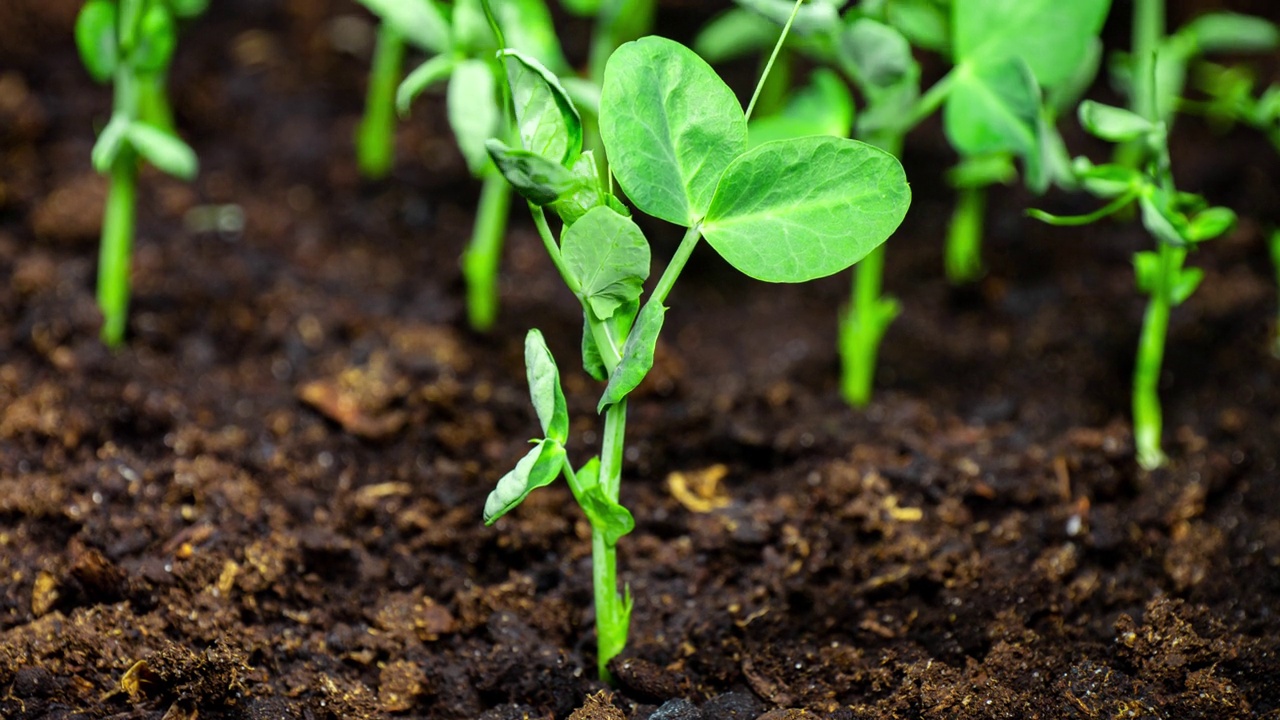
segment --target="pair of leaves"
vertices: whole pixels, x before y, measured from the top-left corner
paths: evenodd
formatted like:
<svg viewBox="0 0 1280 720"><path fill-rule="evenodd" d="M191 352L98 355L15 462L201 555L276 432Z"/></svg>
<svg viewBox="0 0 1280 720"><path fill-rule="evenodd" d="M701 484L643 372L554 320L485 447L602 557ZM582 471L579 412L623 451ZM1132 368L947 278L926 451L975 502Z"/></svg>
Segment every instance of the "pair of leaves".
<svg viewBox="0 0 1280 720"><path fill-rule="evenodd" d="M772 282L801 282L845 269L883 242L901 221L911 196L901 166L891 155L858 141L828 137L814 137L768 142L748 151L746 119L735 96L703 60L679 43L650 36L619 47L607 63L601 97L600 130L617 181L635 205L648 214L689 228L699 224L710 245L728 262L749 276Z"/></svg>
<svg viewBox="0 0 1280 720"><path fill-rule="evenodd" d="M1169 269L1170 277L1163 277L1166 271L1162 267L1160 251L1145 251L1136 253L1133 258L1136 282L1140 290L1149 295L1167 293L1167 298L1171 306L1180 305L1192 295L1204 278L1204 271L1199 268L1183 268L1182 263L1186 253L1185 249L1177 248L1163 251L1173 254Z"/></svg>
<svg viewBox="0 0 1280 720"><path fill-rule="evenodd" d="M99 135L92 152L92 164L99 173L108 173L126 147L130 147L146 160L165 173L187 180L193 179L198 171L198 160L193 150L182 140L167 130L141 120L133 120L122 114L116 114Z"/></svg>
<svg viewBox="0 0 1280 720"><path fill-rule="evenodd" d="M89 0L78 14L74 32L78 51L86 68L93 79L104 83L110 80L122 62L127 62L135 73L162 73L168 68L177 43L177 30L173 14L163 1L153 0L145 4L139 0L118 4L113 0ZM124 39L127 32L130 37L128 42Z"/></svg>
<svg viewBox="0 0 1280 720"><path fill-rule="evenodd" d="M580 115L556 76L535 58L513 49L504 49L500 54L509 86L522 148L511 148L499 141L487 140L486 149L510 184L524 197L540 207L584 190L590 191L593 184L587 168L570 169L581 155L583 133Z"/></svg>
<svg viewBox="0 0 1280 720"><path fill-rule="evenodd" d="M535 329L527 334L525 346L526 368L531 400L544 435L516 465L513 469L501 478L485 502L484 518L485 524L491 524L518 505L534 490L549 484L566 471L568 460L563 446L568 437L569 419L556 363L540 332ZM630 512L609 497L599 482L599 460L594 458L575 474L568 473L573 480L571 489L592 525L604 531L606 542L612 544L634 528L634 520Z"/></svg>

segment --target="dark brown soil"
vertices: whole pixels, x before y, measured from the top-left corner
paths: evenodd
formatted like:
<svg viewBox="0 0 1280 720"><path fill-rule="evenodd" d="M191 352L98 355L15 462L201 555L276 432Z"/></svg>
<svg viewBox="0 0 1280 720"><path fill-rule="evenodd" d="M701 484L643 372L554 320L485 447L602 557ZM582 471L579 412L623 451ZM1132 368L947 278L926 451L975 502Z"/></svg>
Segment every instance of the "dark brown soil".
<svg viewBox="0 0 1280 720"><path fill-rule="evenodd" d="M545 488L492 529L480 524L482 501L534 431L520 355L525 330L541 327L566 370L576 458L597 444L596 385L575 367L580 320L519 209L504 262L502 320L489 336L466 330L456 261L468 232L475 194L436 101L422 104L399 134L400 165L390 181L361 183L349 150L367 60L334 49L335 19L364 17L346 1L221 2L183 38L173 76L178 122L204 163L193 186L144 172L128 346L114 355L98 346L93 295L97 226L105 186L87 160L111 97L85 77L69 39L78 1L20 0L0 13L0 365L0 718L651 718L1280 718L1280 362L1268 355L1277 293L1261 237L1280 207L1277 152L1245 130L1218 137L1193 120L1180 127L1175 156L1182 182L1242 211L1239 229L1193 254L1208 278L1174 317L1163 387L1170 467L1146 474L1133 463L1126 390L1144 299L1135 291L1129 255L1149 242L1134 226L1052 230L1020 216L1028 202L1083 209L1086 199L993 194L985 281L954 291L941 279L941 239L950 201L937 172L949 162L933 127L922 131L907 160L917 199L890 248L887 284L906 309L885 340L876 402L857 413L837 399L834 324L847 276L800 287L764 286L737 276L703 248L676 287L655 374L632 404L624 497L639 525L621 544L621 573L636 599L632 640L610 691L594 678L588 530L565 487ZM247 224L238 234L200 230L189 211L207 204L239 204ZM671 252L671 231L654 227L657 258Z"/></svg>

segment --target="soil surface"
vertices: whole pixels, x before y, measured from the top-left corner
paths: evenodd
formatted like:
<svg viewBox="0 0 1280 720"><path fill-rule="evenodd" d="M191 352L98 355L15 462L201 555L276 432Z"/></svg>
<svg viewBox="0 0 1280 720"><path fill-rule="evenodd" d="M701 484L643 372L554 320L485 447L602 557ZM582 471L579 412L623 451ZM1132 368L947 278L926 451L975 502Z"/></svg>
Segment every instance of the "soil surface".
<svg viewBox="0 0 1280 720"><path fill-rule="evenodd" d="M885 339L875 402L861 413L836 396L835 316L847 293L847 274L796 288L752 283L700 248L675 290L654 373L632 402L623 498L639 524L620 544L620 572L635 599L631 641L610 689L594 678L589 529L563 485L548 486L490 529L479 521L484 498L536 430L521 365L524 331L540 327L564 367L577 463L598 446L597 387L577 365L580 317L518 207L503 264L501 321L489 335L466 329L457 259L469 232L476 189L450 139L440 98L421 102L399 132L397 171L385 182L360 181L349 142L362 105L370 26L350 2L221 1L181 39L172 78L177 121L203 162L193 185L143 172L128 345L114 354L99 346L93 289L104 181L88 165L95 130L108 116L111 92L88 81L69 38L79 1L19 1L0 8L0 671L0 718L540 718L685 720L731 718L1280 718L1280 362L1269 355L1277 296L1263 231L1280 221L1280 167L1275 150L1248 130L1219 135L1194 118L1180 124L1174 147L1180 182L1240 211L1240 227L1192 254L1205 283L1174 315L1162 388L1170 466L1148 474L1134 464L1127 387L1144 301L1134 287L1130 255L1150 242L1133 224L1054 230L1022 217L1033 202L1065 212L1093 207L1089 199L993 191L983 281L956 291L942 280L942 238L952 198L938 171L951 163L935 123L913 137L906 162L916 201L890 247L887 286L905 308ZM663 16L678 25L707 17L706 9L673 6ZM655 258L669 257L676 236L654 225Z"/></svg>

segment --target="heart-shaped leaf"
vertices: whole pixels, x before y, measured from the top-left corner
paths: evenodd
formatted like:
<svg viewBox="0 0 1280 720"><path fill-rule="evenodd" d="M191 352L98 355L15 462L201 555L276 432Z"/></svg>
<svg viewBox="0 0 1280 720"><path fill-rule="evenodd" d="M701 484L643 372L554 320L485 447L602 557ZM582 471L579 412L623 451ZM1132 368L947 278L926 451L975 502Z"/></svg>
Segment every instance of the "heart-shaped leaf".
<svg viewBox="0 0 1280 720"><path fill-rule="evenodd" d="M852 265L885 240L900 224L910 203L910 192L901 164L893 155L860 141L830 137L811 137L765 143L734 161L725 172L702 228L706 239L724 259L746 275L769 282L801 282L835 273Z"/></svg>
<svg viewBox="0 0 1280 720"><path fill-rule="evenodd" d="M705 215L724 169L747 148L746 119L735 95L703 60L681 44L661 38L648 37L620 46L607 61L601 96L600 130L613 173L630 200L645 213L684 226L691 226Z"/></svg>

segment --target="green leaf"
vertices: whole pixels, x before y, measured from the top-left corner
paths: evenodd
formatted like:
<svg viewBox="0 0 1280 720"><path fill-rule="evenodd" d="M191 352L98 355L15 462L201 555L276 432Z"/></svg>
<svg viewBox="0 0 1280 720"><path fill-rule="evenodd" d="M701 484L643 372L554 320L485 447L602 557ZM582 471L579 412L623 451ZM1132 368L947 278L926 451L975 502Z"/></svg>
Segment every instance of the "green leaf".
<svg viewBox="0 0 1280 720"><path fill-rule="evenodd" d="M139 42L129 58L139 72L162 73L169 67L177 41L177 30L175 21L169 9L162 2L153 2L144 13L140 27Z"/></svg>
<svg viewBox="0 0 1280 720"><path fill-rule="evenodd" d="M756 13L740 8L731 8L712 19L699 32L692 45L693 50L709 63L720 63L755 54L771 47L777 40L779 31L777 25Z"/></svg>
<svg viewBox="0 0 1280 720"><path fill-rule="evenodd" d="M119 62L119 52L116 35L117 21L117 9L115 3L110 0L88 0L77 17L75 28L75 39L80 56L90 76L97 82L104 83L110 80Z"/></svg>
<svg viewBox="0 0 1280 720"><path fill-rule="evenodd" d="M951 36L950 19L947 12L938 3L931 0L895 0L887 5L886 18L891 26L895 27L907 37L912 45L925 49L941 53L947 52L950 46Z"/></svg>
<svg viewBox="0 0 1280 720"><path fill-rule="evenodd" d="M1101 64L1103 53L1103 45L1099 37L1088 38L1086 54L1080 64L1070 76L1051 86L1044 87L1045 100L1044 104L1053 118L1077 105L1082 97L1088 90L1096 78Z"/></svg>
<svg viewBox="0 0 1280 720"><path fill-rule="evenodd" d="M569 421L565 398L560 384L558 368L541 332L533 328L526 336L525 349L526 370L531 399L545 436L561 443L567 442Z"/></svg>
<svg viewBox="0 0 1280 720"><path fill-rule="evenodd" d="M618 307L639 298L644 280L649 276L650 249L643 233L634 221L602 205L590 210L563 232L561 247L563 259L568 270L580 285L582 295L597 319L608 320Z"/></svg>
<svg viewBox="0 0 1280 720"><path fill-rule="evenodd" d="M566 227L571 226L590 210L606 204L604 191L601 186L597 164L592 151L586 151L579 155L570 170L577 180L575 188L550 206L560 217Z"/></svg>
<svg viewBox="0 0 1280 720"><path fill-rule="evenodd" d="M614 371L598 404L598 412L602 412L609 406L615 404L623 399L639 385L652 367L657 339L664 321L666 309L660 303L651 301L642 307L624 344L621 361Z"/></svg>
<svg viewBox="0 0 1280 720"><path fill-rule="evenodd" d="M1086 58L1089 38L1099 34L1110 4L1109 0L953 0L954 47L956 64L985 65L1020 56L1026 62L1039 85L1049 88L1069 79Z"/></svg>
<svg viewBox="0 0 1280 720"><path fill-rule="evenodd" d="M453 74L456 60L452 55L436 55L421 64L406 76L397 88L396 97L396 106L398 114L404 116L408 114L412 102L422 93L434 85L447 79Z"/></svg>
<svg viewBox="0 0 1280 720"><path fill-rule="evenodd" d="M443 53L450 48L450 35L449 26L440 9L430 0L357 0L384 22L392 26L409 42L433 54Z"/></svg>
<svg viewBox="0 0 1280 720"><path fill-rule="evenodd" d="M607 544L615 545L621 537L631 532L635 526L635 521L629 510L607 496L599 482L599 457L594 457L574 474L574 482L570 484L574 495L592 527L602 533Z"/></svg>
<svg viewBox="0 0 1280 720"><path fill-rule="evenodd" d="M1097 137L1112 142L1127 142L1149 134L1157 128L1151 121L1129 110L1100 103L1090 100L1085 100L1079 105L1078 112L1079 121L1086 131Z"/></svg>
<svg viewBox="0 0 1280 720"><path fill-rule="evenodd" d="M198 172L198 161L194 151L186 143L176 136L156 126L140 121L134 121L128 125L127 139L143 158L162 171L166 173L185 180L192 180Z"/></svg>
<svg viewBox="0 0 1280 720"><path fill-rule="evenodd" d="M899 226L910 203L910 193L902 166L893 155L860 141L828 137L810 137L764 144L741 156L726 170L702 228L711 246L734 267L751 277L770 282L801 282L835 273L853 264L882 243Z"/></svg>
<svg viewBox="0 0 1280 720"><path fill-rule="evenodd" d="M566 459L564 448L558 441L543 438L517 464L514 469L503 476L487 498L484 509L484 523L489 525L518 505L535 489L550 484L561 472Z"/></svg>
<svg viewBox="0 0 1280 720"><path fill-rule="evenodd" d="M835 72L825 68L819 68L814 71L810 84L795 94L779 114L752 120L749 124L749 146L754 147L766 142L815 135L848 136L852 128L854 109L853 97L844 81Z"/></svg>
<svg viewBox="0 0 1280 720"><path fill-rule="evenodd" d="M519 132L525 149L568 165L574 161L582 149L583 134L580 116L558 79L536 59L517 50L507 49L500 53L511 89L513 105Z"/></svg>
<svg viewBox="0 0 1280 720"><path fill-rule="evenodd" d="M944 129L952 145L964 156L998 152L1013 152L1023 158L1028 175L1034 176L1040 172L1040 93L1035 80L1025 62L1013 56L1001 62L978 66L965 65L957 68L953 87L947 98L943 113Z"/></svg>
<svg viewBox="0 0 1280 720"><path fill-rule="evenodd" d="M1073 171L1085 190L1098 197L1110 198L1133 192L1145 184L1145 177L1139 170L1118 164L1094 165L1085 158L1078 158L1073 166Z"/></svg>
<svg viewBox="0 0 1280 720"><path fill-rule="evenodd" d="M1199 286L1204 277L1204 271L1199 268L1183 268L1170 289L1170 300L1172 305L1176 306L1181 304L1187 300Z"/></svg>
<svg viewBox="0 0 1280 720"><path fill-rule="evenodd" d="M735 95L703 60L680 44L662 38L648 37L620 46L607 61L601 97L600 131L614 175L630 200L645 213L689 228L705 215L725 167L746 150L746 119Z"/></svg>
<svg viewBox="0 0 1280 720"><path fill-rule="evenodd" d="M1177 34L1191 38L1200 53L1235 52L1263 52L1275 49L1280 42L1280 32L1275 24L1263 18L1229 12L1214 12L1200 16L1180 29Z"/></svg>
<svg viewBox="0 0 1280 720"><path fill-rule="evenodd" d="M1192 216L1185 231L1185 237L1189 242L1196 243L1216 238L1229 231L1234 225L1236 221L1236 214L1227 207L1215 206L1206 209Z"/></svg>
<svg viewBox="0 0 1280 720"><path fill-rule="evenodd" d="M857 70L863 81L874 87L885 88L897 85L912 75L915 63L910 44L904 35L892 27L867 18L858 18L842 31L839 38L839 50Z"/></svg>
<svg viewBox="0 0 1280 720"><path fill-rule="evenodd" d="M510 148L496 139L486 141L486 148L500 171L517 192L536 205L543 206L554 202L578 189L579 179L568 169L556 162L525 150Z"/></svg>
<svg viewBox="0 0 1280 720"><path fill-rule="evenodd" d="M125 142L131 122L127 115L123 113L118 113L113 115L98 137L92 150L91 157L92 165L97 172L104 174L108 173L115 162Z"/></svg>
<svg viewBox="0 0 1280 720"><path fill-rule="evenodd" d="M499 132L501 111L495 97L496 84L491 65L484 61L465 58L455 65L449 81L447 93L447 105L448 119L458 146L472 174L477 176L488 165L489 156L485 143Z"/></svg>

